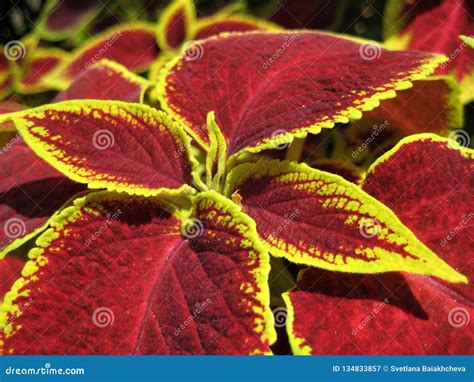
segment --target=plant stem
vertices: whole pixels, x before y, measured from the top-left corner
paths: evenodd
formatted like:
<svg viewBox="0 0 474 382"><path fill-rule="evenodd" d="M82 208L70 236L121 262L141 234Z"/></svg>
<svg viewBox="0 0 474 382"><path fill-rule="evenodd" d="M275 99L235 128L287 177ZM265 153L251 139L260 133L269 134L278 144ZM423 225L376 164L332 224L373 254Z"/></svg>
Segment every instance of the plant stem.
<svg viewBox="0 0 474 382"><path fill-rule="evenodd" d="M295 138L287 150L285 160L292 161L300 161L305 141L305 138Z"/></svg>

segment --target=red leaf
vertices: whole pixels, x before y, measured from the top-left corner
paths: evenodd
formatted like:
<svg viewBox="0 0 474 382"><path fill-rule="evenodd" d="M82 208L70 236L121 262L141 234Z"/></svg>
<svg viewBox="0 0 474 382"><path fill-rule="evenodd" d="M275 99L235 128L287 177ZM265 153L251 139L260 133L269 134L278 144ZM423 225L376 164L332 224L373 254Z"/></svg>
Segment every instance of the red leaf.
<svg viewBox="0 0 474 382"><path fill-rule="evenodd" d="M195 21L195 8L193 2L189 0L174 0L163 11L158 22L157 35L157 40L162 51L172 50L176 49L189 37L191 24Z"/></svg>
<svg viewBox="0 0 474 382"><path fill-rule="evenodd" d="M380 107L366 113L361 121L353 122L359 125L377 125L386 121L391 130L397 130L403 134L402 136L413 134L426 132L445 133L452 129L461 128L463 123L462 118L463 109L459 99L460 92L456 83L451 77L431 77L423 81L419 81L415 82L413 87L404 91L397 93L397 97L381 103Z"/></svg>
<svg viewBox="0 0 474 382"><path fill-rule="evenodd" d="M37 241L41 246L30 253L31 260L23 271L24 277L6 297L4 313L0 318L1 327L7 327L0 336L1 352L17 354L239 354L268 353L270 344L274 339L267 281L269 268L269 259L256 240L254 223L239 211L238 207L215 193L200 194L195 201L195 211L189 224L165 211L158 200L151 198L133 198L102 192L77 200L74 207L64 210L52 224L52 228ZM29 299L33 301L27 309L20 309Z"/></svg>
<svg viewBox="0 0 474 382"><path fill-rule="evenodd" d="M10 289L14 283L21 275L21 271L25 263L19 257L8 255L4 258L0 259L0 305L5 295Z"/></svg>
<svg viewBox="0 0 474 382"><path fill-rule="evenodd" d="M31 55L31 59L26 62L26 59L22 68L19 80L13 84L15 91L25 94L42 92L53 88L52 84L45 82L46 77L68 61L68 54L64 51L53 48L41 48L34 51Z"/></svg>
<svg viewBox="0 0 474 382"><path fill-rule="evenodd" d="M103 5L99 2L92 0L49 0L47 5L43 9L37 28L39 33L44 39L53 41L62 40L72 36L79 31L78 29L83 28L92 21L94 13L98 13L98 11Z"/></svg>
<svg viewBox="0 0 474 382"><path fill-rule="evenodd" d="M323 128L330 128L337 122L348 122L348 118L360 118L362 111L370 110L379 105L379 100L395 96L394 90L410 87L409 80L420 79L441 62L442 58L416 52L399 52L387 51L373 45L363 45L347 39L321 33L298 32L270 33L255 32L209 39L194 45L191 53L187 51L180 57L176 58L162 73L160 88L163 107L181 121L199 142L206 146L209 138L197 126L205 125L207 113L214 110L217 122L227 140L228 154L234 154L242 150L259 151L289 142L296 136L305 136L308 132L317 133ZM367 57L371 52L376 52L376 58Z"/></svg>
<svg viewBox="0 0 474 382"><path fill-rule="evenodd" d="M39 232L45 225L50 216L57 210L70 198L84 189L83 185L72 182L35 155L18 135L0 151L0 253L3 254L14 249Z"/></svg>
<svg viewBox="0 0 474 382"><path fill-rule="evenodd" d="M474 251L474 201L472 194L474 183L474 151L465 149L461 150L456 148L454 143L433 135L423 134L413 136L402 141L392 150L379 159L371 168L363 185L364 190L391 208L402 222L414 232L416 236L443 259L469 278L470 285L445 285L474 302L474 290L472 286L474 279L474 262L471 256ZM468 135L462 135L462 129L458 134L458 139L468 139Z"/></svg>
<svg viewBox="0 0 474 382"><path fill-rule="evenodd" d="M433 0L411 1L387 0L384 11L384 36L388 37L393 34L397 33L405 26L413 21L418 15L438 6L444 0Z"/></svg>
<svg viewBox="0 0 474 382"><path fill-rule="evenodd" d="M67 89L58 94L54 99L56 102L74 99L91 99L114 100L120 100L130 102L139 102L142 97L142 94L147 86L146 80L129 72L126 68L114 62L106 60L103 60L80 73Z"/></svg>
<svg viewBox="0 0 474 382"><path fill-rule="evenodd" d="M123 191L132 194L155 195L163 191L176 192L190 190L187 184L191 182L191 158L189 152L189 138L162 112L143 104L129 103L114 101L67 101L27 110L13 118L15 125L31 148L40 156L60 171L75 181L88 184L89 188L96 188Z"/></svg>
<svg viewBox="0 0 474 382"><path fill-rule="evenodd" d="M407 25L399 36L388 42L392 46L397 47L401 45L408 49L441 53L449 57L449 61L441 66L436 73L441 74L453 74L463 86L462 98L465 103L473 99L474 57L474 50L459 38L460 34L468 36L474 35L474 3L470 0L443 0L439 5L431 3L432 7L428 10L419 14L412 22Z"/></svg>
<svg viewBox="0 0 474 382"><path fill-rule="evenodd" d="M121 25L110 28L94 38L92 43L87 44L73 53L73 59L61 72L56 74L60 81L67 83L75 79L78 74L92 65L102 59L109 59L115 61L133 71L141 71L147 69L155 59L157 57L158 51L155 41L154 31L151 25L144 24L133 24L129 25Z"/></svg>
<svg viewBox="0 0 474 382"><path fill-rule="evenodd" d="M425 275L435 275L451 282L467 282L466 277L456 271L438 257L424 245L400 222L395 214L383 204L371 197L355 185L335 175L310 168L306 165L293 162L286 162L262 160L256 163L248 163L234 168L227 178L226 194L241 202L243 211L255 220L260 238L271 254L278 257L284 257L291 262L313 266L336 271L360 273L376 273L394 271L405 271Z"/></svg>
<svg viewBox="0 0 474 382"><path fill-rule="evenodd" d="M314 269L303 272L298 284L298 288L284 296L289 309L287 327L293 352L297 354L302 353L338 355L387 355L410 354L414 355L473 354L474 337L473 326L469 322L474 313L473 306L460 296L428 277L391 273L379 275L365 275L343 274Z"/></svg>

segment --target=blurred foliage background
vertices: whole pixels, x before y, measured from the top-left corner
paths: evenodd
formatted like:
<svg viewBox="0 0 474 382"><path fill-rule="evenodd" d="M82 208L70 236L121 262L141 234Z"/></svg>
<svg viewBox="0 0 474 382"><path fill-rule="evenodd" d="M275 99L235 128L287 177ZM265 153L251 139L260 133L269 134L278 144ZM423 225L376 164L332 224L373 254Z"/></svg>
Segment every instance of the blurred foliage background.
<svg viewBox="0 0 474 382"><path fill-rule="evenodd" d="M231 4L253 15L271 20L287 28L296 29L306 28L313 29L321 29L375 40L382 41L382 34L383 18L386 0L363 0L359 1L343 0L249 0L245 1L213 0L196 0L198 16L208 15ZM0 5L0 44L19 39L30 32L34 28L35 22L45 4L45 0L1 0ZM169 3L165 0L97 0L101 5L101 15L104 25L138 19L156 20L163 7ZM465 122L464 129L468 131L470 136L474 136L474 103L465 105ZM63 42L63 47L67 47L67 42Z"/></svg>

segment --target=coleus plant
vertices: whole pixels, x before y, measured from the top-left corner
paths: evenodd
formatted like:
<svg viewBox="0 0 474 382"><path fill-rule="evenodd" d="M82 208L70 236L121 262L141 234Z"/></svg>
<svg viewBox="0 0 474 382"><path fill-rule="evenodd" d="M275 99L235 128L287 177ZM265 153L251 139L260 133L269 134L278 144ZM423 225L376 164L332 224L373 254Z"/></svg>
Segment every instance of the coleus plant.
<svg viewBox="0 0 474 382"><path fill-rule="evenodd" d="M175 0L162 10L157 23L137 20L115 24L95 34L94 39L81 44L70 53L57 48L45 48L35 49L41 38L54 41L84 33L83 29L91 25L101 12L105 12L108 8L89 1L82 2L49 0L44 9L33 35L27 37L25 42L12 48L24 55L34 51L33 63L27 68L15 72L26 72L27 77L15 76L15 86L11 87L8 75L8 62L0 62L0 97L2 97L2 88L6 88L3 96L9 95L12 89L18 93L38 93L47 90L64 90L86 69L105 59L112 60L134 72L142 72L149 69L149 79L154 82L161 67L181 50L187 51L188 57L195 58L200 56L200 47L193 44L193 40L209 37L223 32L261 30L278 30L275 24L256 18L233 13L236 7L229 7L211 16L197 18L194 2L187 0Z"/></svg>
<svg viewBox="0 0 474 382"><path fill-rule="evenodd" d="M444 54L450 59L438 68L436 73L443 75L453 75L461 86L461 101L465 104L474 100L472 90L474 83L474 50L470 49L474 32L474 3L469 0L433 0L413 2L405 2L390 0L386 4L385 34L388 38L386 42L386 46L398 49L402 48L426 51L431 51Z"/></svg>
<svg viewBox="0 0 474 382"><path fill-rule="evenodd" d="M472 279L472 268L463 261L470 244L455 234L441 249L437 244L438 236L457 222L458 214L473 206L459 203L454 211L448 187L456 187L465 203L470 203L473 152L433 135L420 135L403 142L371 168L362 188L341 177L297 162L265 158L261 153L356 118L432 72L445 58L421 52L383 51L378 61L368 61L361 56L361 43L321 32L232 33L201 41L202 56L193 61L183 52L161 70L156 90L162 110L138 102L123 102L129 91L115 91L115 100L104 100L108 95L77 83L57 97L61 102L2 115L1 121L13 121L23 140L13 150L28 148L55 169L51 176L68 177L67 185L94 189L74 198L35 229L36 241L21 276L6 295L0 311L0 351L4 354L270 354L276 335L270 303L270 255L308 268L299 278L296 287L282 295L288 310L288 334L293 353L469 353L472 333L461 333L444 322L455 307L472 313L469 287L460 286ZM386 289L384 322L397 316L397 327L390 334L393 339L409 324L412 331L376 347L368 330L353 340L341 334L368 314L373 303L383 297ZM119 88L133 88L135 96L142 85L115 64L102 64L90 69L97 76L111 71ZM430 346L428 335L443 319L443 346ZM434 157L449 165L453 176L445 180L445 167L429 165ZM10 242L3 256L26 242L24 236ZM432 215L428 225L420 213L426 209ZM411 346L413 333L419 336L421 342ZM438 194L443 202L439 205L429 197ZM410 192L400 192L399 184L406 184ZM441 228L429 232L434 220ZM374 334L378 339L384 333L382 328ZM421 176L423 187L415 185Z"/></svg>

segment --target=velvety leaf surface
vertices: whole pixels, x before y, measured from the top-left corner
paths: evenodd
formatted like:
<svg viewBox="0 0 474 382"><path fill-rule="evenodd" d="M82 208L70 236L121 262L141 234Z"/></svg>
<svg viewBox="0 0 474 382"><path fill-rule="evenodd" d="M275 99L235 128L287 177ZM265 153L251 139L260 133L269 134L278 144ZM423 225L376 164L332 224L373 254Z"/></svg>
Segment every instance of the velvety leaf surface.
<svg viewBox="0 0 474 382"><path fill-rule="evenodd" d="M98 11L102 5L101 3L93 0L49 0L44 7L38 23L38 31L42 38L53 41L62 40L72 36L80 30L80 28L85 26L90 22L92 18Z"/></svg>
<svg viewBox="0 0 474 382"><path fill-rule="evenodd" d="M402 270L425 275L436 275L452 282L466 282L466 278L455 271L440 259L417 239L406 227L401 224L391 210L364 192L360 188L338 176L311 168L303 164L273 160L241 165L230 173L226 193L241 200L243 210L256 221L258 233L270 252L275 256L284 257L290 261L337 271L361 273L373 273Z"/></svg>
<svg viewBox="0 0 474 382"><path fill-rule="evenodd" d="M195 21L195 10L193 2L189 0L173 0L170 4L162 13L158 22L157 35L157 41L162 51L177 49L189 36L191 23Z"/></svg>
<svg viewBox="0 0 474 382"><path fill-rule="evenodd" d="M112 61L102 60L89 68L81 72L71 84L70 86L55 97L55 101L62 101L76 99L91 99L114 100L120 100L128 102L140 102L141 97L148 84L146 80L130 72L124 67Z"/></svg>
<svg viewBox="0 0 474 382"><path fill-rule="evenodd" d="M132 194L153 195L167 189L177 191L190 188L186 184L191 182L191 164L188 158L189 140L169 118L162 112L145 105L112 101L68 101L28 110L13 119L17 128L31 148L40 156L70 178L81 183L87 183L90 188L103 188L127 192Z"/></svg>
<svg viewBox="0 0 474 382"><path fill-rule="evenodd" d="M14 84L16 91L23 93L37 93L42 91L49 90L49 85L43 81L53 70L57 69L60 65L64 65L68 58L67 53L58 49L53 49L40 49L34 52L30 62L22 69L21 76L18 82Z"/></svg>
<svg viewBox="0 0 474 382"><path fill-rule="evenodd" d="M103 192L76 201L74 206L63 211L52 223L52 228L38 240L39 247L30 252L31 261L25 267L23 277L6 297L0 318L1 327L8 323L1 337L3 354L234 354L268 353L275 336L269 302L268 284L269 257L256 240L255 226L251 219L242 214L236 205L215 193L200 194L195 201L195 210L189 224L165 211L157 199L122 196ZM20 309L28 299L34 299L28 309Z"/></svg>
<svg viewBox="0 0 474 382"><path fill-rule="evenodd" d="M0 259L0 304L1 304L5 295L10 289L13 285L16 280L21 277L21 270L23 269L25 262L18 257L10 255L8 255L4 258Z"/></svg>
<svg viewBox="0 0 474 382"><path fill-rule="evenodd" d="M445 285L474 302L474 291L472 287L474 280L474 261L472 257L474 250L474 199L472 193L474 185L474 154L472 150L456 148L454 143L433 135L424 134L413 136L402 141L391 151L377 161L371 168L363 185L364 190L391 208L402 222L414 232L416 236L443 259L469 278L470 285Z"/></svg>
<svg viewBox="0 0 474 382"><path fill-rule="evenodd" d="M133 71L141 71L147 69L157 56L158 51L152 26L145 24L130 24L111 28L93 38L90 43L86 44L73 53L73 57L71 61L61 72L56 74L58 80L67 84L74 79L79 73L92 65L102 59L109 59L115 61Z"/></svg>
<svg viewBox="0 0 474 382"><path fill-rule="evenodd" d="M159 86L163 107L181 121L199 142L207 146L208 139L202 129L196 127L203 125L208 112L215 111L217 123L227 140L228 154L234 154L244 149L256 152L290 142L295 136L302 137L309 132L317 133L323 128L330 128L337 122L347 122L349 118L360 118L362 111L370 110L379 105L379 99L394 97L396 91L410 86L410 80L419 79L432 71L443 59L425 53L387 51L373 45L362 45L350 40L323 33L295 31L291 32L271 33L257 32L224 36L196 43L191 52L187 51L178 57L163 70ZM376 53L376 57L368 57L367 51Z"/></svg>
<svg viewBox="0 0 474 382"><path fill-rule="evenodd" d="M34 154L32 150L26 145L20 137L15 136L0 152L0 257L9 250L16 248L43 228L50 216L70 198L78 192L83 190L84 186L76 183L68 179Z"/></svg>
<svg viewBox="0 0 474 382"><path fill-rule="evenodd" d="M298 287L284 296L289 311L287 327L293 352L299 354L378 355L394 355L403 354L410 355L473 354L474 336L473 325L470 319L474 313L473 306L460 296L428 277L394 273L388 273L380 275L355 275L314 269L304 272L298 283Z"/></svg>
<svg viewBox="0 0 474 382"><path fill-rule="evenodd" d="M404 91L397 93L397 97L381 103L380 107L366 113L361 121L356 124L374 124L378 125L387 121L387 128L399 130L403 135L407 135L426 132L446 133L448 130L462 127L462 116L463 110L459 98L460 91L454 80L449 77L433 77L423 81L419 81L415 82L413 87Z"/></svg>
<svg viewBox="0 0 474 382"><path fill-rule="evenodd" d="M419 15L410 23L404 29L399 36L388 42L389 46L397 47L401 45L409 49L442 53L449 57L449 61L437 70L438 74L452 73L463 86L462 98L465 103L473 99L474 73L474 50L469 48L458 36L463 35L474 35L474 2L467 0L443 0L438 6L434 6Z"/></svg>

